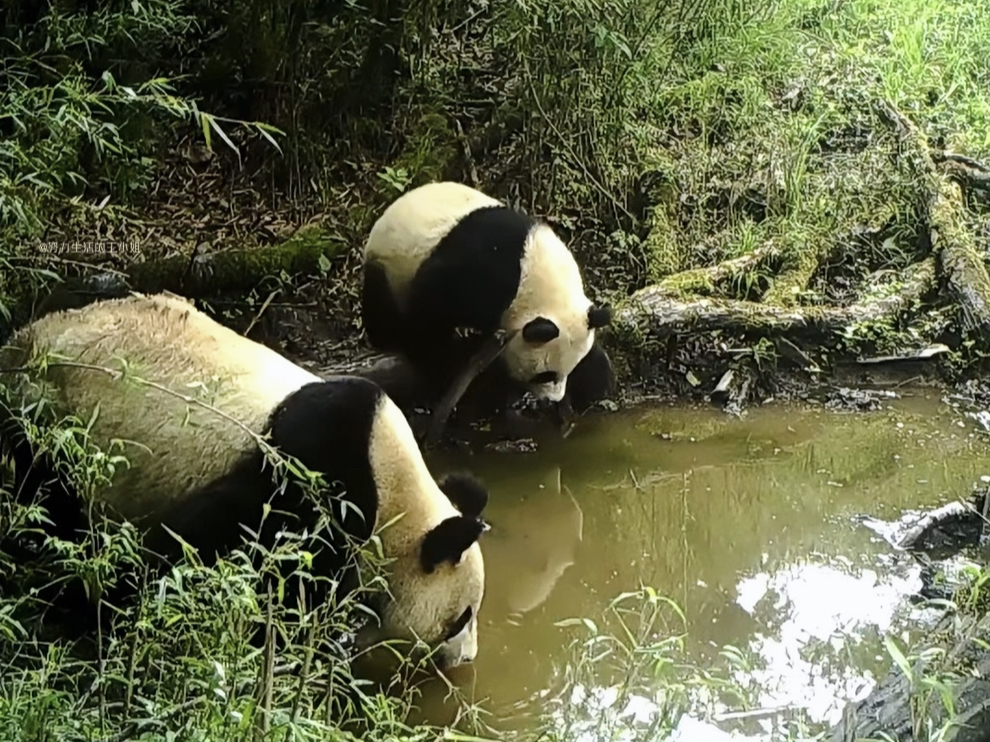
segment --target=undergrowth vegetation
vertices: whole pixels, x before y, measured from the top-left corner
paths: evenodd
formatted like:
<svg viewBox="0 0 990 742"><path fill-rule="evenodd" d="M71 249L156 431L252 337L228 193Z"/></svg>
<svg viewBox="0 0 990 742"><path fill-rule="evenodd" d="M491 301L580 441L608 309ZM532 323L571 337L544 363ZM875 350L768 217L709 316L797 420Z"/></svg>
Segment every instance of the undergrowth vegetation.
<svg viewBox="0 0 990 742"><path fill-rule="evenodd" d="M441 3L430 0L116 0L109 2L11 0L0 11L0 341L58 280L107 270L125 273L134 262L273 243L312 220L348 247L331 270L341 316L355 317L353 277L362 238L382 206L403 189L437 178L463 180L553 219L586 266L591 293L619 297L666 279L673 293L760 300L771 307L841 305L898 295L905 286L903 271L930 258L931 185L906 139L876 111L881 100L924 132L926 152L990 158L990 13L968 0L603 0ZM68 638L54 629L37 598L42 587L78 576L97 595L123 572L145 574L133 529L99 525L82 544L36 538L40 507L14 503L10 460L0 462L0 687L0 733L8 740L369 739L468 738L404 725L410 694L378 692L355 678L342 660L356 619L353 602L307 618L263 592L263 574L297 551L258 556L250 547L207 569L192 554L142 591L144 598L113 631L101 625L94 639ZM634 626L604 633L592 622L562 672L564 689L591 688L612 672L620 699L666 687L666 705L639 739L663 739L698 693L733 689L713 672L678 665L676 631L656 625L662 599L644 590ZM58 453L76 480L90 486L123 464L119 451L95 451L83 420L29 421L41 447ZM954 308L944 303L926 313L847 326L847 349L884 351L931 342L955 326ZM578 720L587 701L548 703L545 739L620 738L627 718L600 711ZM983 267L990 237L989 176L976 169L965 201L947 223L965 231L967 254ZM259 623L284 637L278 655L249 641ZM738 258L741 269L715 275L707 268ZM971 335L959 354L980 346Z"/></svg>

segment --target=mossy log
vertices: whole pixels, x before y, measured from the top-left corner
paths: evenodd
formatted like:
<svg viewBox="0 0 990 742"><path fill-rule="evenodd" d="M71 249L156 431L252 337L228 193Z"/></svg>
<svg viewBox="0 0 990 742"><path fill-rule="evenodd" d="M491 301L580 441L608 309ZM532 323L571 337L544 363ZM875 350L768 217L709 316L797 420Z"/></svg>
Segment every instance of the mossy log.
<svg viewBox="0 0 990 742"><path fill-rule="evenodd" d="M641 338L646 335L663 337L679 333L693 333L721 330L771 335L811 336L820 337L839 333L854 323L875 322L898 318L918 305L935 286L935 265L933 259L926 259L910 266L902 272L900 279L901 290L892 294L862 301L843 307L816 307L787 308L745 301L684 297L661 290L659 286L650 286L638 291L616 309L617 338Z"/></svg>
<svg viewBox="0 0 990 742"><path fill-rule="evenodd" d="M346 245L338 236L319 226L310 226L302 229L286 241L276 246L224 251L209 255L180 256L134 264L123 270L106 271L67 281L57 286L39 302L33 294L26 294L15 304L9 325L0 324L0 337L19 325L50 312L81 307L93 301L123 296L132 291L151 293L169 291L191 298L203 298L251 290L267 277L281 275L316 274L325 272L332 260L342 254Z"/></svg>
<svg viewBox="0 0 990 742"><path fill-rule="evenodd" d="M790 233L786 244L765 245L745 256L709 267L679 272L636 292L617 308L613 344L635 350L646 336L664 338L719 330L785 339L822 341L857 324L895 321L912 311L939 285L946 287L960 307L962 328L978 331L983 338L990 336L990 278L974 237L965 225L965 200L959 187L982 188L990 168L966 156L932 152L922 131L887 101L878 102L878 113L899 137L899 157L918 183L918 217L930 229L931 249L927 257L902 271L897 291L884 291L878 296L865 296L847 306L794 306L825 255L823 234ZM772 266L782 269L761 302L714 298L719 283L743 279L747 274Z"/></svg>
<svg viewBox="0 0 990 742"><path fill-rule="evenodd" d="M669 275L655 284L657 291L668 294L713 294L719 285L744 279L747 275L762 269L772 268L780 258L780 251L772 241L757 247L747 254L721 262L713 266L690 269Z"/></svg>
<svg viewBox="0 0 990 742"><path fill-rule="evenodd" d="M973 236L966 226L964 216L965 204L958 182L966 183L972 187L982 185L983 175L990 171L985 166L970 158L933 152L920 128L887 101L881 101L877 107L881 117L898 133L902 149L901 157L906 158L924 185L925 201L922 207L926 211L934 249L938 257L939 275L960 306L961 322L963 329L980 332L984 337L990 330L990 278Z"/></svg>
<svg viewBox="0 0 990 742"><path fill-rule="evenodd" d="M653 206L649 211L647 222L649 230L643 244L643 251L647 258L648 279L653 282L663 282L666 277L683 279L685 283L679 290L701 293L708 293L714 289L714 277L709 275L706 269L682 271L687 251L678 236L667 204L662 202Z"/></svg>
<svg viewBox="0 0 990 742"><path fill-rule="evenodd" d="M990 281L982 255L977 247L975 238L962 220L964 206L959 186L943 177L932 211L932 231L939 261L939 272L944 278L946 285L960 305L960 317L963 328L969 331L990 332Z"/></svg>
<svg viewBox="0 0 990 742"><path fill-rule="evenodd" d="M763 295L762 302L782 307L798 307L807 293L812 280L818 273L823 264L828 263L833 253L844 245L835 236L854 233L861 224L843 224L830 198L805 197L803 186L792 186L802 194L798 198L793 195L789 198L789 216L780 226L781 230L775 239L778 247L780 269Z"/></svg>
<svg viewBox="0 0 990 742"><path fill-rule="evenodd" d="M811 280L820 267L821 250L818 246L806 247L802 250L795 250L795 255L792 261L793 265L776 277L771 287L764 296L764 301L769 304L785 307L795 306L798 302L800 295L806 291Z"/></svg>
<svg viewBox="0 0 990 742"><path fill-rule="evenodd" d="M127 279L132 290L150 294L166 290L192 298L223 293L250 290L266 277L281 274L317 273L328 267L328 262L342 253L345 244L337 235L317 226L302 229L280 245L263 248L224 251L204 256L178 256L162 260L136 264L127 271Z"/></svg>

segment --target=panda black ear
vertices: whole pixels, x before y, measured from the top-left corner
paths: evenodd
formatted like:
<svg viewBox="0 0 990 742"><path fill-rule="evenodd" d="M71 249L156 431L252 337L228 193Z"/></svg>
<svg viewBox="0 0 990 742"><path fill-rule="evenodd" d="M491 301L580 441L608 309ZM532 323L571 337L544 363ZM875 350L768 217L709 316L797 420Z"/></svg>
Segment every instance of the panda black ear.
<svg viewBox="0 0 990 742"><path fill-rule="evenodd" d="M460 560L464 552L474 544L487 529L487 525L478 519L464 516L453 516L444 520L427 534L423 540L420 555L422 569L428 574L434 572L439 565L446 561L456 565Z"/></svg>
<svg viewBox="0 0 990 742"><path fill-rule="evenodd" d="M450 473L438 480L438 487L445 493L452 503L463 515L476 518L481 515L488 503L489 493L483 484L476 478L468 473Z"/></svg>
<svg viewBox="0 0 990 742"><path fill-rule="evenodd" d="M610 307L606 306L597 307L593 305L588 309L588 323L589 329L600 329L609 325L612 320L612 311Z"/></svg>
<svg viewBox="0 0 990 742"><path fill-rule="evenodd" d="M558 326L550 319L543 317L537 317L529 322L523 327L522 334L525 341L530 343L539 344L543 344L551 341L557 338L560 333Z"/></svg>

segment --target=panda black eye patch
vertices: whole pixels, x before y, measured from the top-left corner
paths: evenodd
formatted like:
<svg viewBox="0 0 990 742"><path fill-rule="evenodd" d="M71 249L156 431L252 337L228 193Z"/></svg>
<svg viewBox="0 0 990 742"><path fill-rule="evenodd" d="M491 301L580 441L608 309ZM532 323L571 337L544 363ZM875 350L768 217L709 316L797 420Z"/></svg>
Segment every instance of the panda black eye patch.
<svg viewBox="0 0 990 742"><path fill-rule="evenodd" d="M534 375L530 380L530 384L548 384L556 382L558 378L557 372L551 371L546 371Z"/></svg>
<svg viewBox="0 0 990 742"><path fill-rule="evenodd" d="M470 621L473 614L473 610L471 606L468 606L462 613L458 619L452 624L443 641L447 641L458 635Z"/></svg>
<svg viewBox="0 0 990 742"><path fill-rule="evenodd" d="M552 321L543 317L537 317L526 324L522 330L522 336L526 342L541 345L549 342L559 337L560 331L557 325Z"/></svg>

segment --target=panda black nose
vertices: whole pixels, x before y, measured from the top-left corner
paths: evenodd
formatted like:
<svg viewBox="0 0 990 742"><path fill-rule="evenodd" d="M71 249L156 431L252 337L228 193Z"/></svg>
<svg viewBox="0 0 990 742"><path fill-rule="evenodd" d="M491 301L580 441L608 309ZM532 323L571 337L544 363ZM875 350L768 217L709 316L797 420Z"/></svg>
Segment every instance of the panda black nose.
<svg viewBox="0 0 990 742"><path fill-rule="evenodd" d="M535 375L530 379L530 383L536 385L555 383L558 378L557 372L551 371L545 371Z"/></svg>

